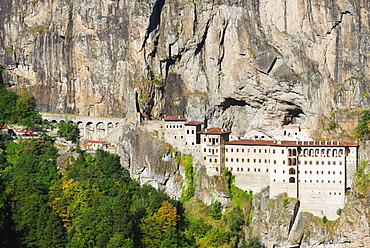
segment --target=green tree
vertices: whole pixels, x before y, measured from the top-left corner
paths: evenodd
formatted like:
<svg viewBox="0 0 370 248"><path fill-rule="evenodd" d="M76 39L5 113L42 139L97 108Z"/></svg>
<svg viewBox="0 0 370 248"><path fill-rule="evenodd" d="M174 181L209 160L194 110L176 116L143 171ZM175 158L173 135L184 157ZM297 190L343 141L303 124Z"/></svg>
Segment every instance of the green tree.
<svg viewBox="0 0 370 248"><path fill-rule="evenodd" d="M218 201L213 201L210 206L209 208L209 212L211 216L215 219L220 219L222 215L222 204Z"/></svg>
<svg viewBox="0 0 370 248"><path fill-rule="evenodd" d="M370 110L365 110L360 113L360 117L358 123L358 124L356 127L357 136L361 139L365 138L370 132Z"/></svg>
<svg viewBox="0 0 370 248"><path fill-rule="evenodd" d="M249 248L265 248L265 247L260 241L258 238L259 237L252 237L248 239L247 242L247 243L246 247Z"/></svg>
<svg viewBox="0 0 370 248"><path fill-rule="evenodd" d="M78 134L78 130L76 126L72 121L73 120L67 120L66 122L62 121L57 124L58 129L57 134L64 137L68 140L74 140L76 139Z"/></svg>
<svg viewBox="0 0 370 248"><path fill-rule="evenodd" d="M36 109L36 104L35 100L31 94L27 90L23 89L18 95L18 96L15 107L16 114L18 119L17 118L17 123L18 123L25 126L29 128L33 128L37 125L35 124L40 124L42 123L42 119L40 115Z"/></svg>

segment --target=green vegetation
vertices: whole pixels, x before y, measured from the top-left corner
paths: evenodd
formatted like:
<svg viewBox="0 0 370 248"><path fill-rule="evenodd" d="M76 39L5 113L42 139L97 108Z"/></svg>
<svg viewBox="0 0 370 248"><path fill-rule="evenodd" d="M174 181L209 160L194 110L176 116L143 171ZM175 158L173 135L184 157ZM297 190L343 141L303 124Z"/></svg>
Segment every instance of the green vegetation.
<svg viewBox="0 0 370 248"><path fill-rule="evenodd" d="M370 130L370 110L364 110L360 113L360 117L358 123L358 124L355 129L356 129L357 137L361 139L367 139L369 138Z"/></svg>
<svg viewBox="0 0 370 248"><path fill-rule="evenodd" d="M324 215L322 219L322 221L324 224L328 222L328 220L326 216Z"/></svg>
<svg viewBox="0 0 370 248"><path fill-rule="evenodd" d="M57 124L58 129L57 134L64 137L68 140L74 140L76 139L78 134L78 130L76 126L71 120L66 120L68 121L62 121Z"/></svg>
<svg viewBox="0 0 370 248"><path fill-rule="evenodd" d="M361 160L355 174L356 184L356 188L357 186L358 190L367 195L369 187L370 183L370 173L365 173L365 170L367 165L367 161Z"/></svg>
<svg viewBox="0 0 370 248"><path fill-rule="evenodd" d="M37 125L42 123L42 119L35 107L36 106L35 101L31 94L27 90L23 90L18 94L14 92L6 90L6 85L0 84L0 124L19 124L25 126L30 129L35 127Z"/></svg>

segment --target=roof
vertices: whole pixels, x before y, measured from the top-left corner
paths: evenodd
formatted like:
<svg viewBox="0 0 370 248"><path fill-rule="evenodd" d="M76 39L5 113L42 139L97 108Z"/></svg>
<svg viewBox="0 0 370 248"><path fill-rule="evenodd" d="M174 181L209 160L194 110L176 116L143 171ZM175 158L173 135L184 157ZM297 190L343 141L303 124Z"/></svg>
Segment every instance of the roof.
<svg viewBox="0 0 370 248"><path fill-rule="evenodd" d="M211 127L213 128L208 128L197 133L202 134L228 134L232 132L230 131L224 131L223 129L215 127Z"/></svg>
<svg viewBox="0 0 370 248"><path fill-rule="evenodd" d="M196 125L194 126L204 124L203 122L195 121L191 121L184 124L185 125Z"/></svg>
<svg viewBox="0 0 370 248"><path fill-rule="evenodd" d="M351 142L328 141L286 141L264 140L257 140L243 139L239 139L241 140L236 140L225 143L228 145L251 145L272 146L286 146L307 147L313 147L311 146L320 147L326 147L331 146L335 147L342 146L358 146L358 144Z"/></svg>
<svg viewBox="0 0 370 248"><path fill-rule="evenodd" d="M183 118L179 116L171 116L163 119L165 120L163 121L185 121L188 119L184 118Z"/></svg>
<svg viewBox="0 0 370 248"><path fill-rule="evenodd" d="M106 142L104 141L97 141L85 140L84 143L96 143L101 144Z"/></svg>
<svg viewBox="0 0 370 248"><path fill-rule="evenodd" d="M5 124L0 124L0 129L7 129L7 125Z"/></svg>
<svg viewBox="0 0 370 248"><path fill-rule="evenodd" d="M282 129L299 129L300 127L296 125L289 125L284 128Z"/></svg>

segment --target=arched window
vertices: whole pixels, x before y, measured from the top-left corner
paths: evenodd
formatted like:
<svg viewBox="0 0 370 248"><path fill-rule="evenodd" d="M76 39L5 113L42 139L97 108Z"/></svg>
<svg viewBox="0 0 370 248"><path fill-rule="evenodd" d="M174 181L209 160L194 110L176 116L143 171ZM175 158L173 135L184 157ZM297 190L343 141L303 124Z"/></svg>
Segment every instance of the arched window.
<svg viewBox="0 0 370 248"><path fill-rule="evenodd" d="M314 152L313 149L310 149L309 151L309 155L310 157L314 156Z"/></svg>
<svg viewBox="0 0 370 248"><path fill-rule="evenodd" d="M289 183L295 183L295 178L294 177L290 177L289 179Z"/></svg>
<svg viewBox="0 0 370 248"><path fill-rule="evenodd" d="M330 157L331 155L331 149L328 149L327 152L327 157Z"/></svg>
<svg viewBox="0 0 370 248"><path fill-rule="evenodd" d="M321 150L317 149L315 151L315 156L318 157L320 156L320 151Z"/></svg>
<svg viewBox="0 0 370 248"><path fill-rule="evenodd" d="M288 156L292 156L292 149L288 149ZM290 163L289 162L289 164L290 164Z"/></svg>
<svg viewBox="0 0 370 248"><path fill-rule="evenodd" d="M339 156L342 157L344 153L342 148L341 150L340 148L339 152Z"/></svg>
<svg viewBox="0 0 370 248"><path fill-rule="evenodd" d="M292 159L290 158L288 158L288 165L292 165Z"/></svg>
<svg viewBox="0 0 370 248"><path fill-rule="evenodd" d="M293 149L293 156L297 156L297 150L295 149Z"/></svg>
<svg viewBox="0 0 370 248"><path fill-rule="evenodd" d="M289 170L289 174L296 174L296 170L294 168L290 168Z"/></svg>
<svg viewBox="0 0 370 248"><path fill-rule="evenodd" d="M333 156L333 157L337 157L338 154L337 149L333 149L333 154L332 152Z"/></svg>

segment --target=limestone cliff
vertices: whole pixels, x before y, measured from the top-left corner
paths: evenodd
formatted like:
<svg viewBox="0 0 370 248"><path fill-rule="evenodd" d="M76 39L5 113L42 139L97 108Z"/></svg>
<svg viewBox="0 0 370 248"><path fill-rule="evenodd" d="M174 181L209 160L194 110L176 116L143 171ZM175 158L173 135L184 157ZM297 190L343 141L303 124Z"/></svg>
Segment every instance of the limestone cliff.
<svg viewBox="0 0 370 248"><path fill-rule="evenodd" d="M292 122L315 126L320 118L334 109L346 109L368 105L369 52L369 1L325 0L229 0L175 1L156 0L138 1L112 0L108 1L88 0L1 0L0 5L0 63L6 70L3 74L5 81L17 87L26 86L36 96L40 110L92 115L130 116L139 110L144 117L155 119L167 115L184 115L189 118L232 129L234 133L241 134L253 128L268 131Z"/></svg>

